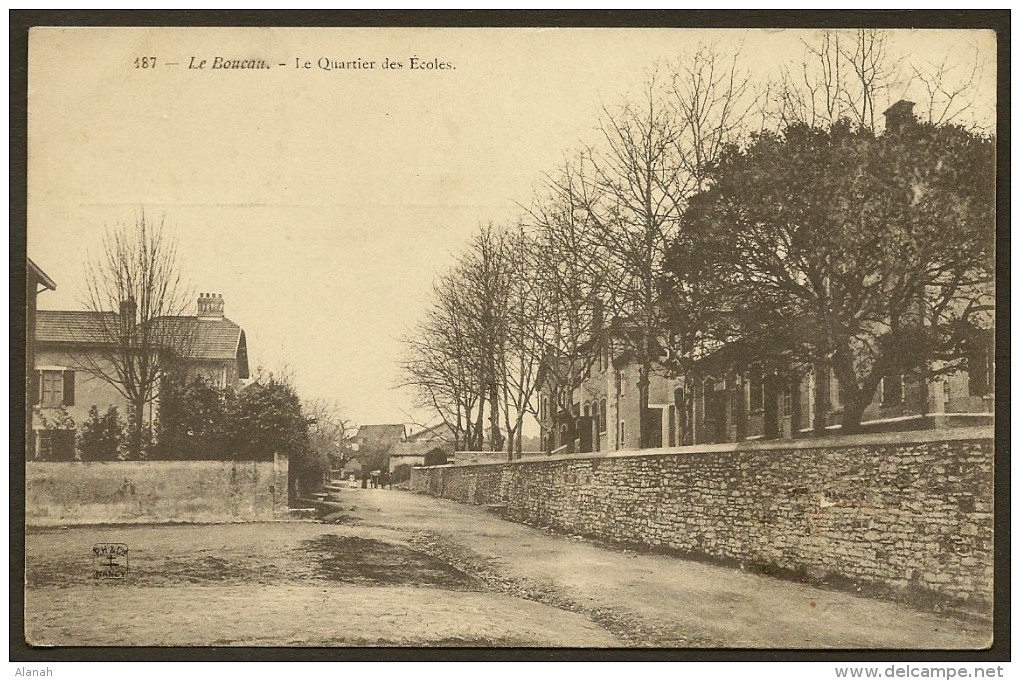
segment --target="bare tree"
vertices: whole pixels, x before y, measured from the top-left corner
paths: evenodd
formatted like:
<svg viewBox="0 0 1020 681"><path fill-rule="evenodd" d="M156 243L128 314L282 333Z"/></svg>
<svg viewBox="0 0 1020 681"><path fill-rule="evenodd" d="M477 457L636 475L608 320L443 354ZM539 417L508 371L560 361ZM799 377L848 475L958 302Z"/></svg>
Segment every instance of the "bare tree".
<svg viewBox="0 0 1020 681"><path fill-rule="evenodd" d="M922 119L933 124L955 123L973 131L989 132L994 126L982 120L976 114L979 97L978 85L981 80L985 65L981 60L979 52L975 47L974 60L967 64L951 64L948 52L941 61L910 64L913 81L919 84L918 91L923 91L924 97L920 99L918 113Z"/></svg>
<svg viewBox="0 0 1020 681"><path fill-rule="evenodd" d="M896 52L887 31L875 29L823 31L817 39L804 41L804 59L799 65L783 67L779 81L769 85L768 117L778 132L797 122L814 127L826 127L842 120L874 130L880 121L879 116L896 98L905 97L916 100L920 120L934 124L955 123L973 131L989 132L993 126L979 111L978 103L983 97L980 88L985 67L976 48L972 60L962 61L953 58L953 51L960 51L958 47L950 47L942 58L932 62L915 60Z"/></svg>
<svg viewBox="0 0 1020 681"><path fill-rule="evenodd" d="M512 276L510 272L505 235L491 223L482 227L469 242L460 262L460 303L466 313L471 344L476 354L475 362L480 370L479 383L481 398L478 414L479 424L482 415L481 406L487 397L489 424L488 448L492 451L502 451L506 439L501 428L500 409L509 322L507 317Z"/></svg>
<svg viewBox="0 0 1020 681"><path fill-rule="evenodd" d="M455 270L439 278L433 286L430 306L416 328L403 339L404 352L401 364L403 376L402 386L414 389L418 399L418 406L433 412L444 422L453 435L455 449L481 450L482 442L481 414L484 407L485 394L482 376L483 368L477 358L477 352L466 311L461 303L461 290L459 273Z"/></svg>
<svg viewBox="0 0 1020 681"><path fill-rule="evenodd" d="M664 304L661 285L666 272L663 266L668 246L678 233L680 218L689 198L704 187L705 170L741 133L756 104L754 92L747 86L749 78L739 64L739 53L728 56L711 47L702 46L670 66L671 75L665 88L655 72L647 80L640 101L605 111L601 126L601 143L589 151L590 174L580 176L584 202L596 236L599 259L604 265L608 312L615 317L617 340L632 353L639 365L637 389L640 401L639 446L650 447L651 438L647 421L649 380L664 352L665 330L676 322L675 311Z"/></svg>
<svg viewBox="0 0 1020 681"><path fill-rule="evenodd" d="M337 402L321 399L317 399L302 403L302 411L309 426L309 440L311 446L331 469L341 468L348 454L346 440L358 430L350 419L344 417L342 408Z"/></svg>
<svg viewBox="0 0 1020 681"><path fill-rule="evenodd" d="M107 231L99 255L88 260L85 269L84 309L91 313L92 324L86 328L76 328L74 359L79 369L113 386L127 401L129 408L129 455L135 458L142 457L147 427L151 427L151 408L147 425L145 411L158 396L163 382L189 353L195 326L180 318L188 309L192 295L179 270L176 243L162 219L154 224L142 212L133 224L121 225Z"/></svg>
<svg viewBox="0 0 1020 681"><path fill-rule="evenodd" d="M877 115L888 103L890 89L899 82L904 70L904 59L891 51L888 32L875 29L823 31L817 40L804 40L805 56L802 64L795 68L784 67L779 85L773 90L775 96L776 122L781 129L793 123L806 123L812 126L828 126L842 119L850 120L853 124L875 129Z"/></svg>
<svg viewBox="0 0 1020 681"><path fill-rule="evenodd" d="M601 333L607 289L604 282L606 270L601 253L601 243L586 200L590 192L582 178L591 173L586 156L582 154L566 161L555 175L546 175L544 182L545 191L526 210L530 252L528 273L536 306L536 332L541 338L540 366L541 376L536 372L535 379L549 385L553 393L569 394L579 379L593 364L592 346ZM569 411L571 405L553 404L554 409ZM572 418L579 414L568 414Z"/></svg>
<svg viewBox="0 0 1020 681"><path fill-rule="evenodd" d="M433 287L432 303L413 334L406 338L403 366L405 385L417 389L419 405L435 412L455 435L455 445L473 449L506 450L509 456L520 450L522 425L528 413L535 414L533 399L537 384L537 372L545 341L546 302L539 294L532 274L533 248L523 226L503 229L490 224L481 227L471 239L452 271L439 279Z"/></svg>
<svg viewBox="0 0 1020 681"><path fill-rule="evenodd" d="M503 391L503 410L507 439L507 452L510 458L522 452L522 434L524 421L528 414L538 415L534 400L538 387L538 374L554 321L551 311L550 299L544 296L537 273L540 251L534 239L528 235L522 223L502 236L506 273L507 288L506 307L502 314L505 340L499 362L500 380Z"/></svg>

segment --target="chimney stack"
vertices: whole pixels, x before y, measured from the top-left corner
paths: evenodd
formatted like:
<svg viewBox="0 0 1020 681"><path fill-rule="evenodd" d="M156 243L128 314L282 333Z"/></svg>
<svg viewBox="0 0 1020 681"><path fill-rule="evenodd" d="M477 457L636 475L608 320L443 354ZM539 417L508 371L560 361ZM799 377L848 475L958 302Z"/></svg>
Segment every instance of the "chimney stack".
<svg viewBox="0 0 1020 681"><path fill-rule="evenodd" d="M898 133L916 122L913 112L914 103L907 100L899 100L887 109L883 114L886 120L886 133Z"/></svg>
<svg viewBox="0 0 1020 681"><path fill-rule="evenodd" d="M224 302L221 294L209 293L201 293L197 302L197 315L199 319L205 319L218 320L224 318Z"/></svg>

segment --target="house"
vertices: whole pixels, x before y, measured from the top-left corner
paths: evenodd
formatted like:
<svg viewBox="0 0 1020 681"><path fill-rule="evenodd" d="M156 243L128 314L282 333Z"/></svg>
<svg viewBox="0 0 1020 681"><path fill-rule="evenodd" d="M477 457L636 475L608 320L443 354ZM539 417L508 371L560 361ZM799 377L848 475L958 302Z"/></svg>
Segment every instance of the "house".
<svg viewBox="0 0 1020 681"><path fill-rule="evenodd" d="M443 423L406 436L406 441L397 443L392 447L389 458L388 469L391 473L397 472L397 468L406 467L439 465L447 463L452 459L454 452L453 442L449 435L449 428Z"/></svg>
<svg viewBox="0 0 1020 681"><path fill-rule="evenodd" d="M185 339L185 371L189 377L202 377L217 387L239 389L244 385L243 381L250 377L245 332L239 325L225 317L225 304L221 294L204 293L197 299L197 312L195 316L181 316L161 318L158 323L177 326L177 337Z"/></svg>
<svg viewBox="0 0 1020 681"><path fill-rule="evenodd" d="M56 284L44 271L29 258L27 258L26 275L26 331L25 354L25 374L27 386L32 385L32 378L35 367L35 353L37 298L38 294L47 290L56 290ZM33 423L34 410L32 400L26 398L25 442L27 450L34 450L33 436L34 432ZM26 386L26 395L31 396L31 392Z"/></svg>
<svg viewBox="0 0 1020 681"><path fill-rule="evenodd" d="M453 454L453 447L450 443L431 441L423 442L405 442L394 445L390 453L388 461L388 470L392 473L403 467L443 465L449 462Z"/></svg>
<svg viewBox="0 0 1020 681"><path fill-rule="evenodd" d="M360 426L356 434L348 440L349 449L354 453L354 457L359 461L364 471L382 470L387 468L387 460L395 445L406 440L406 430L404 424L372 424Z"/></svg>
<svg viewBox="0 0 1020 681"><path fill-rule="evenodd" d="M36 331L33 370L29 376L29 396L38 416L33 425L37 437L31 458L56 459L73 459L75 425L84 421L90 408L95 405L101 412L114 405L124 416L128 414L127 400L116 387L102 376L116 376L114 364L117 331L134 318L134 312L131 301L125 301L118 312L38 310L35 319ZM224 302L221 295L204 293L197 299L197 313L192 316L163 317L153 320L152 324L173 329L188 342L162 350L180 355L179 369L186 376L200 376L220 387L240 388L249 375L248 359L245 334L242 328L224 316ZM143 418L151 423L158 413L158 401L149 403Z"/></svg>
<svg viewBox="0 0 1020 681"><path fill-rule="evenodd" d="M406 436L404 424L377 424L360 426L353 439L354 451L375 450L383 450L405 440Z"/></svg>
<svg viewBox="0 0 1020 681"><path fill-rule="evenodd" d="M638 448L640 428L640 402L638 384L640 364L613 333L613 329L608 328L582 346L576 358L546 356L540 368L538 386L538 417L542 447L546 452L571 451L607 451ZM671 377L663 365L657 362L649 378L649 400L646 415L652 447L677 446L680 423L676 403L678 381Z"/></svg>
<svg viewBox="0 0 1020 681"><path fill-rule="evenodd" d="M766 356L739 340L703 350L685 376L678 376L661 361L654 363L649 380L648 410L645 414L651 448L764 439L788 439L812 436L816 431L839 432L843 408L839 383L831 369L785 365L781 358ZM545 452L591 452L639 448L640 408L638 385L641 365L610 327L581 347L578 357L547 356L539 371L538 418ZM894 430L990 423L994 409L994 330L981 330L972 343L967 369L929 379L911 374L884 377L862 418L862 430ZM825 422L816 429L816 414L824 414ZM818 398L826 401L820 409L815 403Z"/></svg>

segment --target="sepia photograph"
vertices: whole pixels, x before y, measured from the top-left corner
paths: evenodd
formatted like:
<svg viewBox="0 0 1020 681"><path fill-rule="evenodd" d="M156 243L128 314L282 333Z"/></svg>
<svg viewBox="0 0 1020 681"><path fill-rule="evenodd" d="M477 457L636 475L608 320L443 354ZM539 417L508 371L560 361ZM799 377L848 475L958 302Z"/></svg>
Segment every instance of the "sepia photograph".
<svg viewBox="0 0 1020 681"><path fill-rule="evenodd" d="M993 644L996 529L996 402L997 32L973 28L251 27L33 26L28 35L24 399L23 451L24 487L24 644L37 651L102 647L868 651L987 651Z"/></svg>

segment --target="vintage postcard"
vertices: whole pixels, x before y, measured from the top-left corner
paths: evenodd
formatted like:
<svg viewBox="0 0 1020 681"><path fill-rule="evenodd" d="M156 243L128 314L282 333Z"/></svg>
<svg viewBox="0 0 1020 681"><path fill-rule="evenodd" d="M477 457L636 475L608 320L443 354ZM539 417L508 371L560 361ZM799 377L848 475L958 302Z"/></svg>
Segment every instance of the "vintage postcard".
<svg viewBox="0 0 1020 681"><path fill-rule="evenodd" d="M992 646L995 446L996 32L970 29L392 28L34 27L29 32L25 442L25 640L34 647L152 646L975 651Z"/></svg>

